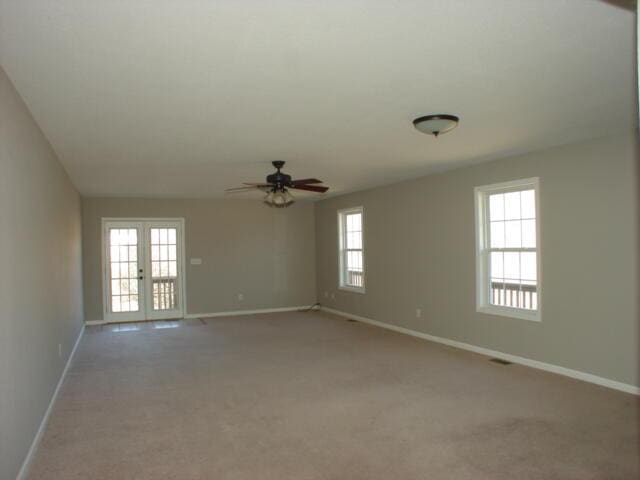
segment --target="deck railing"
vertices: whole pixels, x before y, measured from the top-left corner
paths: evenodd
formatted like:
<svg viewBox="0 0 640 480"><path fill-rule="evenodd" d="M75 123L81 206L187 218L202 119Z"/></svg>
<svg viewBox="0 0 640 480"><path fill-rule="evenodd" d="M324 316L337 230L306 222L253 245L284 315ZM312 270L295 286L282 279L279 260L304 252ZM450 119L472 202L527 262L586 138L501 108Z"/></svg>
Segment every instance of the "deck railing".
<svg viewBox="0 0 640 480"><path fill-rule="evenodd" d="M347 285L353 286L356 287L362 287L364 278L363 277L363 272L361 271L351 270L347 270Z"/></svg>
<svg viewBox="0 0 640 480"><path fill-rule="evenodd" d="M514 283L491 282L491 304L496 305L535 310L537 309L537 286Z"/></svg>
<svg viewBox="0 0 640 480"><path fill-rule="evenodd" d="M177 278L154 278L152 281L153 305L153 310L172 310L176 308L176 290Z"/></svg>

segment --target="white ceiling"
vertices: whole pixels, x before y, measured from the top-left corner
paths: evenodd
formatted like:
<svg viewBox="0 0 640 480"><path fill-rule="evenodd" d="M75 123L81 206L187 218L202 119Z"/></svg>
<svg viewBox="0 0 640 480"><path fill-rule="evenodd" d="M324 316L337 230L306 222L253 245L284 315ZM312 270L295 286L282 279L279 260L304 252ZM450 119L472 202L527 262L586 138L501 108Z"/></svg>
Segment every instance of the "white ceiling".
<svg viewBox="0 0 640 480"><path fill-rule="evenodd" d="M282 0L175 1L0 0L0 60L77 186L84 195L214 197L243 181L260 181L271 169L269 160L284 159L293 177L321 177L335 192L351 191L413 177L437 170L627 130L636 125L634 12L599 0L401 0L324 0L320 1ZM416 132L411 125L412 118L429 113L456 113L462 118L459 128L437 139Z"/></svg>

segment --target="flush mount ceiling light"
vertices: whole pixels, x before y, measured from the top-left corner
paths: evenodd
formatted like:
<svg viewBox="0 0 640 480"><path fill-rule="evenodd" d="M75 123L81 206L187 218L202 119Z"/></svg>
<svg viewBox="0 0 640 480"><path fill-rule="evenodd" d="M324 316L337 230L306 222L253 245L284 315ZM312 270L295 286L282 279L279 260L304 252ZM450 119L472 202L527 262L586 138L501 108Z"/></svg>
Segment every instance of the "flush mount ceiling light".
<svg viewBox="0 0 640 480"><path fill-rule="evenodd" d="M456 127L460 121L458 116L447 114L437 114L433 115L429 115L416 118L413 122L414 127L421 132L433 135L436 137L441 134L448 132Z"/></svg>

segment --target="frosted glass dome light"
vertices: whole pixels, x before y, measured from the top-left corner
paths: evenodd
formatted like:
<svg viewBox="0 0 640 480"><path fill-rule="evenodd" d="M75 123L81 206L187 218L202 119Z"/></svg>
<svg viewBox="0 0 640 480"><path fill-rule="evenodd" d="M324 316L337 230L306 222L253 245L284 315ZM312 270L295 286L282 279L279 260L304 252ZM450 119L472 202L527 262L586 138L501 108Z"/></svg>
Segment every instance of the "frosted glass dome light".
<svg viewBox="0 0 640 480"><path fill-rule="evenodd" d="M423 133L434 135L436 137L441 134L449 132L457 126L459 122L459 117L447 114L437 114L435 115L429 115L417 118L413 122L414 127L418 130Z"/></svg>

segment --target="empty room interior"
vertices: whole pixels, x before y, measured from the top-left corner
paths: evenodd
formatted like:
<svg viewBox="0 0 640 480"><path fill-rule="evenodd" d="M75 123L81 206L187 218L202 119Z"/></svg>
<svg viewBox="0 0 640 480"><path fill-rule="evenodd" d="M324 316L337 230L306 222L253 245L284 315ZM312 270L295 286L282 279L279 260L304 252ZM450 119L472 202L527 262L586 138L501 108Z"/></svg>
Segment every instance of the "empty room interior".
<svg viewBox="0 0 640 480"><path fill-rule="evenodd" d="M508 480L636 480L640 478L640 193L637 4L630 0L183 0L128 1L0 0L0 480L284 480Z"/></svg>

